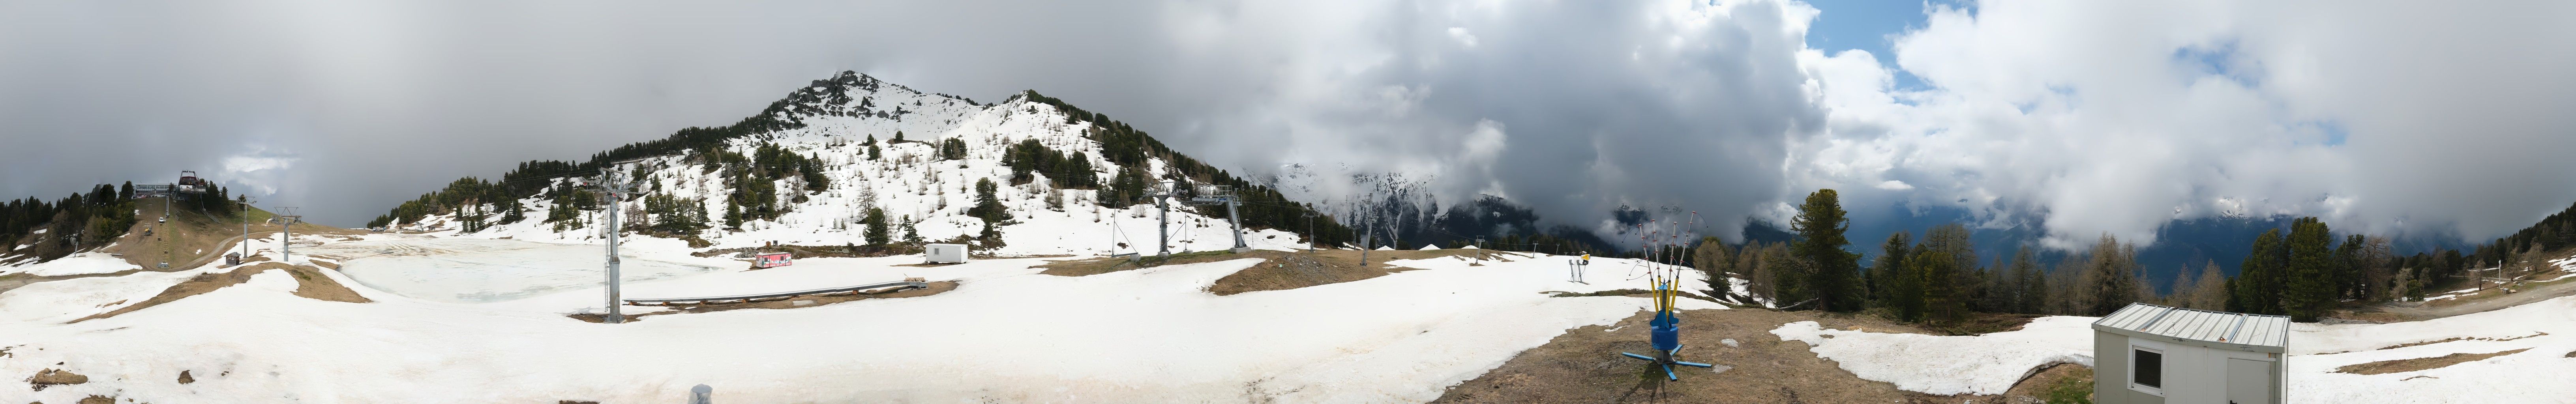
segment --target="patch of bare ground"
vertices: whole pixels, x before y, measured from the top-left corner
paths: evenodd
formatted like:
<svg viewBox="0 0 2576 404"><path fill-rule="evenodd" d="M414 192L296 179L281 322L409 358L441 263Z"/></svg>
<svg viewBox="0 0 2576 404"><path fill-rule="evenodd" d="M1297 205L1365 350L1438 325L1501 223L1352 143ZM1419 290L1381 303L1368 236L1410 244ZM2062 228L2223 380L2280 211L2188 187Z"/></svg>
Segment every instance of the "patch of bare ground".
<svg viewBox="0 0 2576 404"><path fill-rule="evenodd" d="M1942 335L1957 336L1969 336L2018 330L2038 316L2021 314L1987 313L1973 313L1966 319L1954 324L1926 325Z"/></svg>
<svg viewBox="0 0 2576 404"><path fill-rule="evenodd" d="M2010 404L2037 404L2046 403L2052 394L2067 394L2055 391L2065 389L2069 384L2091 382L2095 374L2089 366L2062 363L2047 366L2018 382L2006 392L2000 402ZM2086 388L2075 394L2090 396L2090 389Z"/></svg>
<svg viewBox="0 0 2576 404"><path fill-rule="evenodd" d="M626 320L632 322L650 316L715 312L748 309L787 309L824 306L831 304L862 300L916 297L933 295L953 290L959 286L960 281L938 281L929 283L928 287L920 289L910 289L877 293L861 293L853 292L800 296L733 303L718 303L670 306L673 310L630 315L626 316ZM605 315L584 313L567 315L572 318L588 322L599 323L604 322Z"/></svg>
<svg viewBox="0 0 2576 404"><path fill-rule="evenodd" d="M271 269L283 269L294 275L300 285L294 295L322 300L362 303L370 302L344 286L320 274L312 267L290 265L280 262L266 262L223 273L202 273L167 288L160 293L142 302L74 320L70 323L110 317L136 311L246 282L254 275Z"/></svg>
<svg viewBox="0 0 2576 404"><path fill-rule="evenodd" d="M33 390L39 391L54 385L65 385L82 384L88 382L88 377L67 371L47 368L40 371L24 381L30 383Z"/></svg>
<svg viewBox="0 0 2576 404"><path fill-rule="evenodd" d="M1369 251L1367 255L1367 265L1361 265L1361 253L1355 250L1282 251L1254 251L1245 255L1267 253L1264 262L1218 279L1208 289L1211 293L1222 296L1256 291L1285 290L1363 280L1418 268L1389 265L1387 261L1447 257L1465 257L1489 259L1505 254L1481 249L1444 249L1438 250Z"/></svg>
<svg viewBox="0 0 2576 404"><path fill-rule="evenodd" d="M189 370L184 370L178 375L177 382L180 384L190 384L195 381Z"/></svg>
<svg viewBox="0 0 2576 404"><path fill-rule="evenodd" d="M1813 320L1824 326L1841 329L1864 328L1872 332L1900 332L1932 334L1936 332L1874 316L1751 309L1691 310L1681 312L1682 359L1732 367L1724 371L1676 366L1680 381L1666 381L1662 368L1621 356L1619 352L1650 353L1646 322L1650 313L1645 311L1611 325L1576 327L1540 346L1529 349L1483 375L1450 387L1435 403L1514 403L1559 402L1610 403L1645 402L1807 403L1931 403L1994 402L1997 396L1938 396L1899 390L1889 383L1864 380L1813 354L1805 343L1783 341L1768 332L1784 323ZM1723 344L1724 339L1735 339L1737 346Z"/></svg>
<svg viewBox="0 0 2576 404"><path fill-rule="evenodd" d="M2500 356L2523 352L2530 348L2525 348L2506 351L2480 354L2458 353L2436 357L2406 359L2372 362L2338 367L2334 372L2343 373L2371 375L2415 371L2433 369Z"/></svg>
<svg viewBox="0 0 2576 404"><path fill-rule="evenodd" d="M2475 340L2494 341L2509 341L2548 335L2546 332L2536 332L2531 335L2512 337L2491 338L2481 337L2456 337L2437 340L2401 344L2371 349L2369 350L2380 350L2401 348L2459 341ZM2340 352L2320 353L2320 355L2331 354L2349 353L2359 351L2344 351Z"/></svg>
<svg viewBox="0 0 2576 404"><path fill-rule="evenodd" d="M300 286L292 293L297 296L328 301L358 303L369 303L373 300L361 296L352 290L324 275L317 268L296 266L283 268L295 278Z"/></svg>

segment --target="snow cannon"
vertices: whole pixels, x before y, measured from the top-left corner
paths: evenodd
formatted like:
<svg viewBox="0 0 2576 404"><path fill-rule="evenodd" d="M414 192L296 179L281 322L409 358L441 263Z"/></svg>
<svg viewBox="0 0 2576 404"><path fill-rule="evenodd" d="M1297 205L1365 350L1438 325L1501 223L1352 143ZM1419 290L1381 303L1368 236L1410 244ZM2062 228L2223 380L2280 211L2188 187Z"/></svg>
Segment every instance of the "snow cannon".
<svg viewBox="0 0 2576 404"><path fill-rule="evenodd" d="M1654 289L1650 294L1655 313L1649 323L1650 343L1656 354L1652 357L1622 351L1621 355L1635 359L1646 360L1662 366L1669 380L1678 380L1678 375L1672 369L1672 365L1694 366L1704 368L1714 367L1710 364L1682 361L1678 361L1678 352L1682 345L1679 340L1679 331L1676 305L1679 291L1676 287L1677 276L1667 277L1658 275L1653 281Z"/></svg>

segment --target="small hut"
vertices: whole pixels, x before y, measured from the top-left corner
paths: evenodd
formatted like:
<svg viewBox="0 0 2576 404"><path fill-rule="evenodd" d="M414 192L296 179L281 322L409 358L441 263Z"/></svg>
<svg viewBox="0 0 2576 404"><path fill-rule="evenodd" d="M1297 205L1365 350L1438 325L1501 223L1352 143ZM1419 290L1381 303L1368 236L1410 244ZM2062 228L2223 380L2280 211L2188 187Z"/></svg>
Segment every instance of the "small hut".
<svg viewBox="0 0 2576 404"><path fill-rule="evenodd" d="M2290 322L2287 316L2260 315L2178 308L2135 302L2094 323L2095 402L2105 404L2184 403L2278 404L2283 402L2283 358Z"/></svg>

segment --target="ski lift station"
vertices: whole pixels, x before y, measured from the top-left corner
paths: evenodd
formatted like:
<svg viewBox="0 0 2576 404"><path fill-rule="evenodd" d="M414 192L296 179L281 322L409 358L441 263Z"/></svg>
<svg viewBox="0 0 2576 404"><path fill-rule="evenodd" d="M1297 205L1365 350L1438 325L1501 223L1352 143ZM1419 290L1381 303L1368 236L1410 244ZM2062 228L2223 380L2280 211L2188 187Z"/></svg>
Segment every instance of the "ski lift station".
<svg viewBox="0 0 2576 404"><path fill-rule="evenodd" d="M2282 404L2284 374L2281 362L2291 321L2287 316L2260 315L2188 309L2133 303L2093 323L2096 373L2095 402L2106 404L2189 403Z"/></svg>
<svg viewBox="0 0 2576 404"><path fill-rule="evenodd" d="M928 244L924 246L925 263L967 263L967 246L962 244Z"/></svg>

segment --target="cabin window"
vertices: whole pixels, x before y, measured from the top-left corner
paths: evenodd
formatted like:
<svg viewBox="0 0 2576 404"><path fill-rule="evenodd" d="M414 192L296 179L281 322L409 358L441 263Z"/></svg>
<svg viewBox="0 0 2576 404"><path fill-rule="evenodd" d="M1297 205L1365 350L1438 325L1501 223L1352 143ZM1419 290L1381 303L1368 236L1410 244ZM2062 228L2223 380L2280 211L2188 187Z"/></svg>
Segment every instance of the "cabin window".
<svg viewBox="0 0 2576 404"><path fill-rule="evenodd" d="M2162 353L2157 351L2143 348L2135 348L2132 360L2132 373L2133 383L2150 388L2161 388Z"/></svg>

